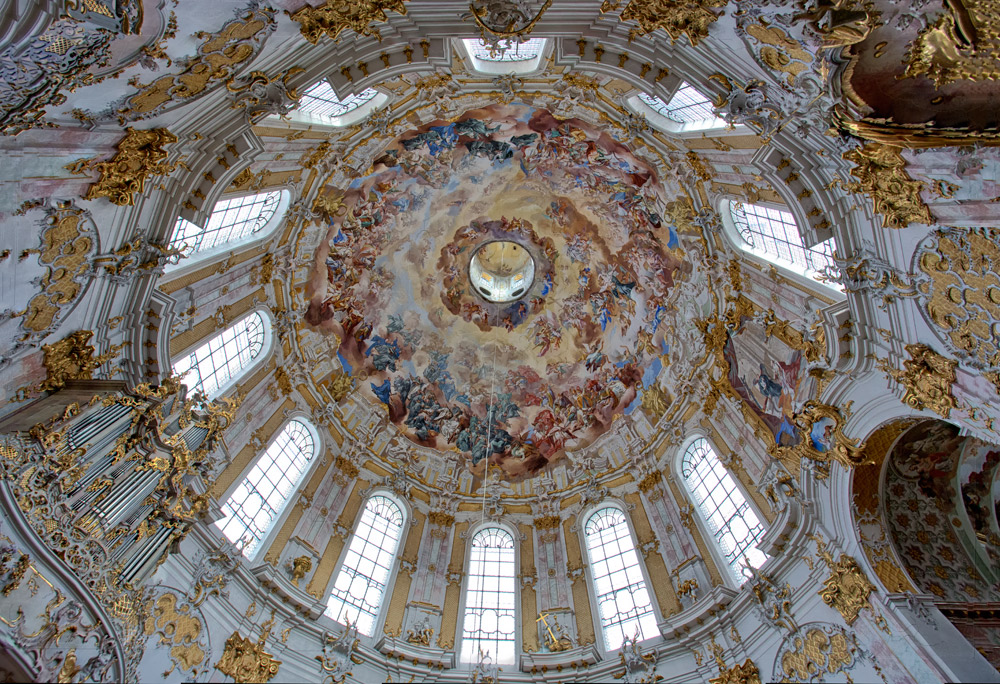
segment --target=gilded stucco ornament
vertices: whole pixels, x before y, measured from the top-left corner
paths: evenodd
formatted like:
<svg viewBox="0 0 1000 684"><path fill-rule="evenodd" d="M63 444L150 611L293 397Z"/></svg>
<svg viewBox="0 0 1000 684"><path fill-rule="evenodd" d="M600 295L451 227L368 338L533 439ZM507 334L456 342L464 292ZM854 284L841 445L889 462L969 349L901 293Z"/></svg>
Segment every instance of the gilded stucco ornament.
<svg viewBox="0 0 1000 684"><path fill-rule="evenodd" d="M194 613L192 604L182 604L174 593L167 592L148 604L149 615L143 626L145 635L158 637L158 644L169 648L170 656L173 662L168 673L178 666L185 671L189 671L200 665L205 660L207 647L202 638L203 626L201 620Z"/></svg>
<svg viewBox="0 0 1000 684"><path fill-rule="evenodd" d="M270 633L270 629L265 626L258 641L254 642L248 638L241 636L237 630L226 640L223 653L215 668L224 674L233 678L235 684L257 684L269 682L277 673L281 662L274 659L272 655L265 651L266 640Z"/></svg>
<svg viewBox="0 0 1000 684"><path fill-rule="evenodd" d="M957 362L940 355L923 343L907 345L905 348L911 358L904 361L904 366L902 370L893 367L887 359L878 359L876 362L879 368L906 389L903 400L908 406L918 410L928 409L946 418L957 405L956 399L952 393L952 386L956 381L956 372Z"/></svg>
<svg viewBox="0 0 1000 684"><path fill-rule="evenodd" d="M741 664L734 664L732 667L726 668L720 665L720 669L719 676L709 679L709 684L761 684L759 671L756 665L748 658Z"/></svg>
<svg viewBox="0 0 1000 684"><path fill-rule="evenodd" d="M656 653L644 654L640 648L637 639L626 635L618 654L619 659L622 670L613 673L614 678L621 681L625 684L654 684L664 678L655 672L656 660Z"/></svg>
<svg viewBox="0 0 1000 684"><path fill-rule="evenodd" d="M44 345L42 363L47 373L46 379L34 388L22 388L16 396L26 398L32 393L57 390L65 386L68 381L92 379L92 372L105 363L115 358L124 345L117 345L104 354L95 355L96 350L90 343L94 331L79 330L50 345Z"/></svg>
<svg viewBox="0 0 1000 684"><path fill-rule="evenodd" d="M289 81L305 70L299 67L291 67L273 76L268 76L264 71L253 71L248 74L229 79L226 83L226 87L230 94L233 109L244 109L248 121L255 122L268 115L284 116L297 107L300 95L297 89Z"/></svg>
<svg viewBox="0 0 1000 684"><path fill-rule="evenodd" d="M831 574L824 582L823 588L818 592L825 603L839 612L848 625L852 625L862 610L870 607L869 600L870 594L878 589L869 580L855 558L843 553L836 561L826 547L825 543L819 536L810 536L817 543L817 556L830 568ZM885 619L876 615L876 621Z"/></svg>
<svg viewBox="0 0 1000 684"><path fill-rule="evenodd" d="M306 6L296 12L288 14L292 20L300 23L300 33L311 43L316 44L323 35L336 40L345 29L349 29L361 36L374 36L381 41L381 34L379 30L372 27L372 23L380 23L388 20L387 11L392 11L402 15L406 14L405 0L327 0L326 4L319 7Z"/></svg>
<svg viewBox="0 0 1000 684"><path fill-rule="evenodd" d="M198 30L193 36L204 41L198 48L197 56L184 61L184 69L179 72L162 76L147 84L139 84L137 93L127 97L115 110L120 122L148 118L160 113L173 104L181 104L203 95L229 80L259 52L269 34L274 30L276 23L273 8L254 2L249 6L239 10L236 18L228 22L215 34Z"/></svg>
<svg viewBox="0 0 1000 684"><path fill-rule="evenodd" d="M524 41L545 12L551 5L552 0L543 0L542 5L535 11L528 7L526 0L473 0L469 6L471 16L480 30L481 39L493 55L501 55L509 49L516 49L516 45Z"/></svg>
<svg viewBox="0 0 1000 684"><path fill-rule="evenodd" d="M91 200L105 197L117 205L134 205L134 194L143 192L147 177L170 174L178 164L166 162L168 154L163 146L177 142L177 137L164 128L144 130L126 128L126 135L117 145L117 153L109 160L81 159L65 167L75 174L85 175L90 171L98 171L100 178L88 188L85 198Z"/></svg>
<svg viewBox="0 0 1000 684"><path fill-rule="evenodd" d="M776 681L799 682L811 682L825 679L841 673L846 674L862 659L874 662L871 656L859 646L853 633L836 625L820 623L811 623L789 634L782 643L777 655L772 679ZM876 667L883 681L887 681L880 670Z"/></svg>
<svg viewBox="0 0 1000 684"><path fill-rule="evenodd" d="M651 385L642 391L641 407L651 419L654 424L665 414L670 404L670 400L665 391L656 385Z"/></svg>
<svg viewBox="0 0 1000 684"><path fill-rule="evenodd" d="M697 46L703 39L708 37L709 27L723 14L712 9L726 7L726 0L630 0L620 14L621 21L635 21L639 26L630 30L630 38L647 35L661 29L665 31L674 43L685 34L693 47ZM620 0L604 0L600 12L605 13L617 10Z"/></svg>
<svg viewBox="0 0 1000 684"><path fill-rule="evenodd" d="M320 664L325 684L342 684L352 674L351 669L352 664L361 664L361 660L356 654L360 640L357 636L357 630L348 620L343 632L336 636L329 632L324 633L323 642L323 653L314 657Z"/></svg>
<svg viewBox="0 0 1000 684"><path fill-rule="evenodd" d="M943 3L946 11L935 20L924 27L910 46L905 58L906 67L905 76L912 78L924 76L933 81L937 87L957 81L995 81L1000 79L1000 2L996 0L962 0Z"/></svg>
<svg viewBox="0 0 1000 684"><path fill-rule="evenodd" d="M794 446L771 445L768 450L776 458L793 474L798 474L803 459L808 459L818 464L827 464L833 460L848 469L865 462L864 444L849 438L842 432L846 418L850 416L850 404L840 408L824 404L814 400L806 401L793 420L802 433L802 440ZM828 468L822 468L816 472L822 480L828 472Z"/></svg>
<svg viewBox="0 0 1000 684"><path fill-rule="evenodd" d="M978 369L1000 369L1000 350L991 325L992 321L1000 320L1000 298L997 294L995 273L1000 272L1000 230L993 228L946 228L934 232L917 251L916 260L920 275L920 300L927 318L942 334L951 349L961 360Z"/></svg>
<svg viewBox="0 0 1000 684"><path fill-rule="evenodd" d="M913 223L929 225L935 222L929 209L919 196L924 184L912 179L906 171L906 163L899 148L877 143L870 143L846 152L841 157L856 164L849 172L859 180L848 184L850 191L865 193L873 200L875 211L883 215L883 227L904 228Z"/></svg>
<svg viewBox="0 0 1000 684"><path fill-rule="evenodd" d="M289 573L294 584L298 586L312 568L312 560L308 555L304 555L295 558L289 561Z"/></svg>

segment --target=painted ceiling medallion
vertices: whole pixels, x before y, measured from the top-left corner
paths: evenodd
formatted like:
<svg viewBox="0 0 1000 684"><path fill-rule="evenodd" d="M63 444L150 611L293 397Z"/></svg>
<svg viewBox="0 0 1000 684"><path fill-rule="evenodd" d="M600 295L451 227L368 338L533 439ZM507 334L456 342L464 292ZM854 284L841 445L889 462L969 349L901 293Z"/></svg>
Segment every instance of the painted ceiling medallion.
<svg viewBox="0 0 1000 684"><path fill-rule="evenodd" d="M310 302L304 321L328 338L331 350L370 401L385 405L390 421L412 441L445 453L459 466L482 476L487 457L513 479L530 476L599 438L620 418L641 409L641 394L653 386L671 401L674 382L665 381L666 357L695 313L710 307L709 296L688 282L701 250L698 241L681 235L669 217L668 202L685 197L676 181L662 182L651 165L590 123L558 119L547 111L523 105L491 105L450 121L435 121L399 136L373 164L372 173L346 188L327 187L325 193L343 197L345 211L334 218L317 255L307 294ZM509 301L489 302L479 287L482 274L513 279L524 273L524 293L509 288Z"/></svg>

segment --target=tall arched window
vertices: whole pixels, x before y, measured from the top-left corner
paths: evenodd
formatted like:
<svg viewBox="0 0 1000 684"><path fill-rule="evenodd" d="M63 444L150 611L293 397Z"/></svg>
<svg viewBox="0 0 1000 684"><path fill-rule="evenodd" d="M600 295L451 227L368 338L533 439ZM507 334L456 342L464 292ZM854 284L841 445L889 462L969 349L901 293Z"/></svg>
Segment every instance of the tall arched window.
<svg viewBox="0 0 1000 684"><path fill-rule="evenodd" d="M224 245L232 245L261 231L268 223L279 207L282 191L275 191L229 198L217 202L204 229L178 216L170 243L170 247L179 247L187 257Z"/></svg>
<svg viewBox="0 0 1000 684"><path fill-rule="evenodd" d="M732 220L741 239L744 250L815 280L826 283L817 277L828 269L837 269L833 257L836 247L833 237L812 247L806 247L791 213L767 206L731 201L730 206Z"/></svg>
<svg viewBox="0 0 1000 684"><path fill-rule="evenodd" d="M588 556L595 586L595 591L606 650L611 651L619 649L625 638L637 635L640 641L650 638L658 633L656 620L632 535L623 510L609 505L596 511L587 520L584 530Z"/></svg>
<svg viewBox="0 0 1000 684"><path fill-rule="evenodd" d="M184 374L182 381L191 393L202 392L210 399L219 395L233 383L261 355L270 339L265 328L265 321L260 312L254 311L192 351L177 359L173 365L174 374Z"/></svg>
<svg viewBox="0 0 1000 684"><path fill-rule="evenodd" d="M499 527L488 527L480 530L474 535L471 543L460 660L467 663L477 663L480 648L490 654L496 664L514 664L516 651L516 576L514 538L508 531Z"/></svg>
<svg viewBox="0 0 1000 684"><path fill-rule="evenodd" d="M760 567L768 557L756 547L764 533L764 528L759 519L707 440L699 438L688 447L684 454L681 465L682 474L686 485L700 508L700 512L722 553L734 579L741 584L746 578L742 571L748 561L754 567Z"/></svg>
<svg viewBox="0 0 1000 684"><path fill-rule="evenodd" d="M225 518L216 523L226 537L242 549L244 555L251 558L299 484L317 450L312 430L301 419L293 419L288 422L233 492L222 507Z"/></svg>
<svg viewBox="0 0 1000 684"><path fill-rule="evenodd" d="M392 565L398 549L403 527L404 515L399 505L387 496L373 496L368 499L345 556L328 602L326 615L343 624L349 621L365 636L372 636L384 596Z"/></svg>

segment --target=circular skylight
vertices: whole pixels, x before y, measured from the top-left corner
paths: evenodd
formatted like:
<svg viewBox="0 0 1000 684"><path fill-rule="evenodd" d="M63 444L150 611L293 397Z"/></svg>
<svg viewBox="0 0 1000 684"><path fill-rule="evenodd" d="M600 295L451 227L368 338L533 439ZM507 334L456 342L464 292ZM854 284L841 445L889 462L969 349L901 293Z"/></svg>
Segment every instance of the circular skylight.
<svg viewBox="0 0 1000 684"><path fill-rule="evenodd" d="M471 260L469 270L471 283L475 291L489 302L503 303L516 300L524 295L533 282L535 266L534 260L528 251L516 242L500 240L486 243L478 248Z"/></svg>

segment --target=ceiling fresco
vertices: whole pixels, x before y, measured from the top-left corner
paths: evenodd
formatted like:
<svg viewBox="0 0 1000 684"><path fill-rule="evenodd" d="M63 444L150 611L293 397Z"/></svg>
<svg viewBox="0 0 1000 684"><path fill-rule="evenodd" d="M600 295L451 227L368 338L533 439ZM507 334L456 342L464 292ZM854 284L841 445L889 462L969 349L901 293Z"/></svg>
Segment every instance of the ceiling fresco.
<svg viewBox="0 0 1000 684"><path fill-rule="evenodd" d="M532 475L576 449L584 447L640 406L643 389L655 384L670 360L674 339L693 328L691 317L709 312L709 292L692 286L692 276L703 257L700 239L687 235L690 204L677 184L659 178L654 168L605 131L578 119L561 120L544 110L522 105L495 105L446 121L431 122L394 139L368 173L345 189L326 188L327 198L342 198L343 206L319 248L308 288L307 324L328 337L332 352L371 400L385 405L390 420L414 442L453 454L462 465L481 475L488 456L512 479ZM491 304L472 289L468 276L470 259L482 245L501 239L515 242L535 260L535 277L520 300Z"/></svg>

